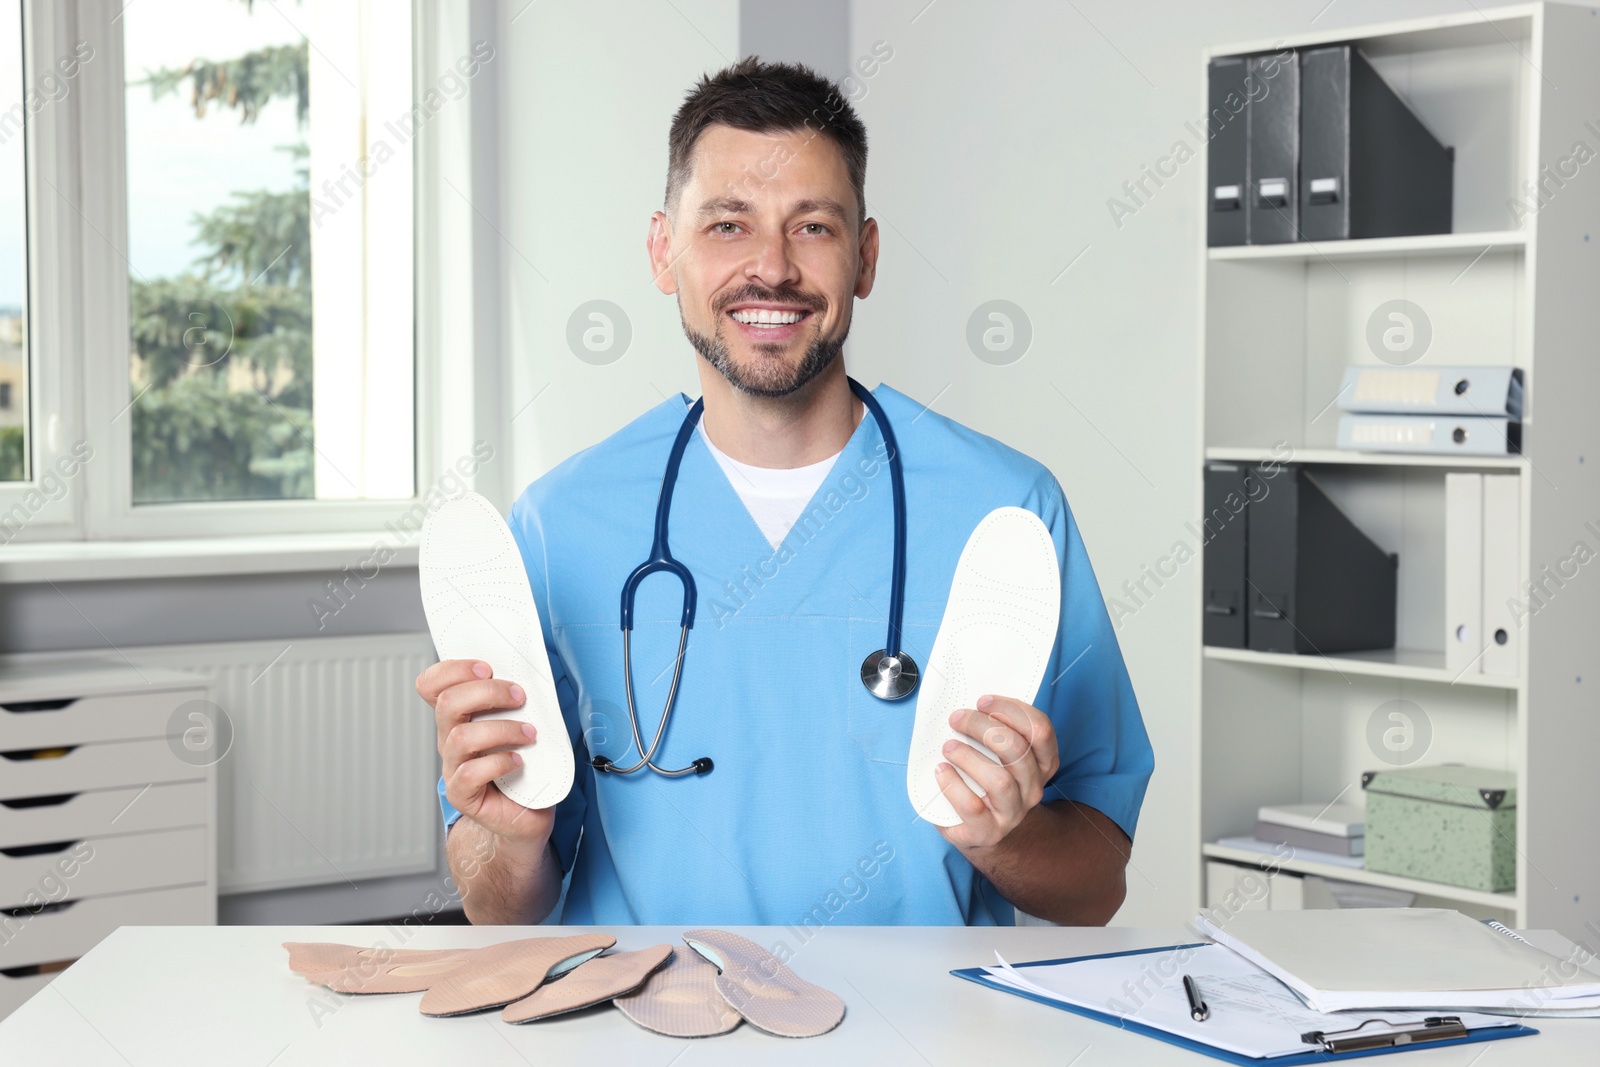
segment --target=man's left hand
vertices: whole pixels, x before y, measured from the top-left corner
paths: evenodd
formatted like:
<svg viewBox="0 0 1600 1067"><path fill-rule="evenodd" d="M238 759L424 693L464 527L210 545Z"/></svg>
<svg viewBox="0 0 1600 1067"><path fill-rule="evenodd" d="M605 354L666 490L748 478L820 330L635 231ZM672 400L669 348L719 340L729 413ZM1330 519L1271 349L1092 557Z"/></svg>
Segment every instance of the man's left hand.
<svg viewBox="0 0 1600 1067"><path fill-rule="evenodd" d="M964 741L953 740L944 745L945 762L934 770L941 790L963 822L956 826L939 828L944 837L961 849L986 848L1000 843L1041 802L1043 786L1059 769L1057 739L1051 721L1038 709L1017 699L988 695L977 700L978 709L959 709L949 717L954 730L985 745L1000 759L998 764ZM959 767L983 789L986 795L978 796L952 767Z"/></svg>

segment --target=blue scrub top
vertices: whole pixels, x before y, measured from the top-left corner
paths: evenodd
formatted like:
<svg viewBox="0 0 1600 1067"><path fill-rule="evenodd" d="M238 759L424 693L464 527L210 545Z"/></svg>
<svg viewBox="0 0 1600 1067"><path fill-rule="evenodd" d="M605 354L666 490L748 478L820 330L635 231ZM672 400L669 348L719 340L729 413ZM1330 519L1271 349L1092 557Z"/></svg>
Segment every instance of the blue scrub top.
<svg viewBox="0 0 1600 1067"><path fill-rule="evenodd" d="M637 759L625 709L618 607L623 580L647 555L665 460L691 400L681 392L530 484L507 519L522 550L577 764L574 790L558 805L551 843L570 878L562 919L570 924L776 925L802 932L830 924L1011 924L1013 907L910 805L905 780L916 696L892 704L871 696L858 678L862 658L885 644L892 554L892 492L885 443L870 412L864 416L806 511L778 549L773 549L698 434L687 445L671 511L669 544L696 579L699 599L675 711L655 762L674 769L709 755L714 771L670 780L645 770L629 776L595 773L587 760L601 754L626 767ZM1057 642L1038 694L1019 694L1049 715L1059 736L1061 767L1044 800L1078 800L1108 815L1132 838L1153 763L1152 751L1104 601L1061 487L1045 466L937 413L888 386L873 390L898 438L906 481L907 571L903 645L925 669L962 549L977 523L991 510L1012 504L1035 512L1052 532L1061 563L1064 596ZM632 643L636 696L646 743L654 735L668 690L680 631L681 585L669 574L655 574L639 586ZM437 788L447 828L460 816Z"/></svg>

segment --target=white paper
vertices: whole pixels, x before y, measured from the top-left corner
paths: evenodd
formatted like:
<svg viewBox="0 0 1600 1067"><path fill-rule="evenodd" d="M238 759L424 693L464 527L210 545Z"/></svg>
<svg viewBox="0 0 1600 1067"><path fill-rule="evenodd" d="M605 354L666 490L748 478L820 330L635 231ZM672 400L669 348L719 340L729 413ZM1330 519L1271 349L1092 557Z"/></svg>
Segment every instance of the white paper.
<svg viewBox="0 0 1600 1067"><path fill-rule="evenodd" d="M1522 941L1498 933L1460 913L1446 909L1383 909L1286 912L1237 912L1219 926L1202 914L1195 923L1200 931L1286 983L1311 1007L1323 1010L1394 1008L1439 1011L1502 1009L1525 1011L1536 1008L1576 1009L1600 1006L1600 974L1585 971Z"/></svg>
<svg viewBox="0 0 1600 1067"><path fill-rule="evenodd" d="M1319 1047L1301 1042L1300 1035L1311 1030L1329 1032L1353 1028L1370 1019L1382 1022L1366 1026L1362 1033L1379 1033L1421 1025L1424 1014L1401 1012L1325 1014L1308 1009L1293 992L1269 974L1220 945L1209 944L1154 952L1113 956L1017 969L1005 963L984 970L987 975L1010 987L1132 1021L1220 1049L1251 1057L1272 1057L1312 1051ZM1203 1023L1193 1020L1181 979L1185 973L1194 979L1210 1015ZM1463 1014L1462 1021L1468 1028L1511 1025L1510 1019Z"/></svg>

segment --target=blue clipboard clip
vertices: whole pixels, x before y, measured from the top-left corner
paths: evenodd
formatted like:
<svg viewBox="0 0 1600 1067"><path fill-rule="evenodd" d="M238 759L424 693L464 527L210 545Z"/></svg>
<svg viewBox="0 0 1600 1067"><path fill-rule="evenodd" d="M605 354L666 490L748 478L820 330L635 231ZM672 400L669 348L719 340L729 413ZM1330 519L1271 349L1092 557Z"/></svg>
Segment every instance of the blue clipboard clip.
<svg viewBox="0 0 1600 1067"><path fill-rule="evenodd" d="M1384 1023L1379 1019L1370 1019L1353 1028L1337 1031L1311 1031L1300 1035L1303 1043L1321 1046L1322 1051L1333 1054L1383 1049L1435 1041L1456 1040L1466 1038L1469 1032L1458 1016L1436 1016L1426 1018L1420 1026L1409 1029L1390 1030L1379 1033L1361 1034L1361 1030L1370 1025Z"/></svg>

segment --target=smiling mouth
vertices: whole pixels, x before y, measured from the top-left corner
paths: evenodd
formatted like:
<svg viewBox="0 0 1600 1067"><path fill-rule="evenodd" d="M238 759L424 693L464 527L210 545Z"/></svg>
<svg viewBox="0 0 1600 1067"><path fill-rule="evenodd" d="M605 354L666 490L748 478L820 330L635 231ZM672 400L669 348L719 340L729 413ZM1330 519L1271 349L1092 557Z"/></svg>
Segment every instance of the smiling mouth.
<svg viewBox="0 0 1600 1067"><path fill-rule="evenodd" d="M734 321L752 329L778 331L794 326L809 319L813 313L808 310L796 309L741 308L727 313Z"/></svg>

